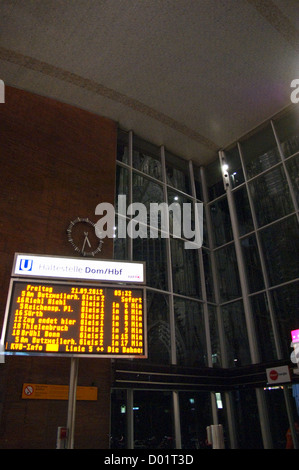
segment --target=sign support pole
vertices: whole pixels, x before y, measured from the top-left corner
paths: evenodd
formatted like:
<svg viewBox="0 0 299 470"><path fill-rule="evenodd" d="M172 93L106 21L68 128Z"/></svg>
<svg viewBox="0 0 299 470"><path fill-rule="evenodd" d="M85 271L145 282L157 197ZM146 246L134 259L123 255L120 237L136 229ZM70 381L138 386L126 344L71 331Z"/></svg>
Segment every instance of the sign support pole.
<svg viewBox="0 0 299 470"><path fill-rule="evenodd" d="M70 378L69 386L68 407L67 426L68 432L67 445L67 449L74 449L74 437L75 423L76 401L77 382L78 374L78 366L79 358L75 357L71 357Z"/></svg>

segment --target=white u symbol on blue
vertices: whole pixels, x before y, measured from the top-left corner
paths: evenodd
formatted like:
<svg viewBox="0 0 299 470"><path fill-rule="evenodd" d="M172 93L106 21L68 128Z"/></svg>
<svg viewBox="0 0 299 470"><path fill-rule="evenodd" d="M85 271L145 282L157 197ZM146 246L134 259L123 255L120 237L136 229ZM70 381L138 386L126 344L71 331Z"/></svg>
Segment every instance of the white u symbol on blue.
<svg viewBox="0 0 299 470"><path fill-rule="evenodd" d="M30 271L32 268L33 260L27 259L21 259L20 262L20 268L18 268L22 271Z"/></svg>

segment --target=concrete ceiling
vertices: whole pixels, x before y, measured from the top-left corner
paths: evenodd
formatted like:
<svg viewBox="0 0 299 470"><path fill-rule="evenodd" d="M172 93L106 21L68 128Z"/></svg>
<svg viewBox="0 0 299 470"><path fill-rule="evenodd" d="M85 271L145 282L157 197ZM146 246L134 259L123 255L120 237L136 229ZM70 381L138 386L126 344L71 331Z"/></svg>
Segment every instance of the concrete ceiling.
<svg viewBox="0 0 299 470"><path fill-rule="evenodd" d="M124 129L132 129L140 136L158 145L165 145L170 151L203 165L213 159L218 149L225 147L276 113L290 105L291 81L299 76L299 0L0 0L0 77L6 84L56 99L113 119Z"/></svg>

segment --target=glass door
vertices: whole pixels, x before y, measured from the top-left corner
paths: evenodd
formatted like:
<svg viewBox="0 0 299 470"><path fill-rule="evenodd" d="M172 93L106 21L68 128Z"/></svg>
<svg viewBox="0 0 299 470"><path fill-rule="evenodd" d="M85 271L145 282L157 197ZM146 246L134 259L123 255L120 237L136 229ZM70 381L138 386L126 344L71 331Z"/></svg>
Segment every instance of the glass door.
<svg viewBox="0 0 299 470"><path fill-rule="evenodd" d="M134 449L170 449L175 448L173 424L173 412L172 393L168 391L154 391L142 390L138 391L134 390L134 397L133 413L134 417Z"/></svg>

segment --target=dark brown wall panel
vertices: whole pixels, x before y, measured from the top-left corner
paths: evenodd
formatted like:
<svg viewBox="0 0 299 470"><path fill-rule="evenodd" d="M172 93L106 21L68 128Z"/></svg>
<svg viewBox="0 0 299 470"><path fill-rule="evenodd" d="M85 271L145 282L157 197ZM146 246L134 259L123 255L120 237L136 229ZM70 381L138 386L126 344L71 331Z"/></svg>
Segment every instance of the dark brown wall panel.
<svg viewBox="0 0 299 470"><path fill-rule="evenodd" d="M2 326L11 269L15 252L76 256L72 247L67 240L66 231L70 221L77 217L87 217L96 222L95 207L101 202L114 202L117 124L110 120L59 102L6 86L6 103L0 105L0 183L1 187L0 210L0 280L2 288L0 299L0 322ZM22 383L27 382L69 385L70 360L66 358L38 358L13 356L6 358L4 364L0 364L0 448L55 448L57 427L66 425L67 401L43 400L21 400ZM96 402L77 402L75 448L108 448L110 400L110 359L80 359L78 385L99 386L99 396ZM111 258L113 254L112 240L105 239L100 258Z"/></svg>

